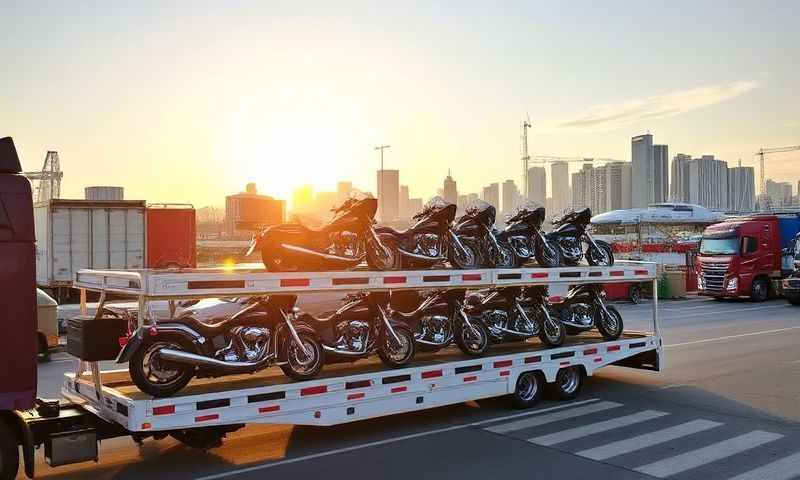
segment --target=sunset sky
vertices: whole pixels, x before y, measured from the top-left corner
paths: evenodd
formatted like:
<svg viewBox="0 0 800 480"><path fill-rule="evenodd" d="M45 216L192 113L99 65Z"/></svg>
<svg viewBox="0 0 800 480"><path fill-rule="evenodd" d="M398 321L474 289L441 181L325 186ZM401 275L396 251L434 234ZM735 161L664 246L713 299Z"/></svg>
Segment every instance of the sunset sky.
<svg viewBox="0 0 800 480"><path fill-rule="evenodd" d="M286 199L300 183L331 191L337 180L351 180L360 187L374 191L378 158L372 147L387 142L386 167L401 169L401 183L410 185L412 196L430 197L450 168L461 192L478 192L483 185L521 176L519 126L527 111L532 121L530 154L630 159L630 137L650 130L657 143L668 143L670 153L712 154L731 163L754 165L757 148L800 144L800 34L797 25L800 3L791 1L549 2L235 2L4 2L0 19L0 136L13 135L27 170L39 169L47 149L58 149L65 173L62 196L80 198L86 185L124 185L127 198L223 205L224 195L242 190L247 181L256 181L261 192ZM800 179L800 153L768 156L767 177L795 183Z"/></svg>

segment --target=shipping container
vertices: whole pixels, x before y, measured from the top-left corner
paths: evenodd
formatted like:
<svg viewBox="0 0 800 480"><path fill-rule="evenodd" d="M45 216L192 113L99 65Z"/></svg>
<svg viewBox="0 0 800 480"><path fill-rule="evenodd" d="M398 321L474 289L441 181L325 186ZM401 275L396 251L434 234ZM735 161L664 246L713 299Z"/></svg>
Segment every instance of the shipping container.
<svg viewBox="0 0 800 480"><path fill-rule="evenodd" d="M196 268L196 219L194 207L190 204L149 204L146 211L147 250L146 255L146 268Z"/></svg>
<svg viewBox="0 0 800 480"><path fill-rule="evenodd" d="M36 277L38 285L50 288L67 287L71 285L78 270L87 268L104 269L108 268L139 269L144 267L145 245L145 201L102 201L55 199L35 205L34 216L36 235Z"/></svg>

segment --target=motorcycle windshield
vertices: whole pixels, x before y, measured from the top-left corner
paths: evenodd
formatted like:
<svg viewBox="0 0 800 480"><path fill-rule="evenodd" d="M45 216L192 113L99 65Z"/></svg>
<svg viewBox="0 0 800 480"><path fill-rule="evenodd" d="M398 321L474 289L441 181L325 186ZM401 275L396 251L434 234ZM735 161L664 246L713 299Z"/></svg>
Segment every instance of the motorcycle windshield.
<svg viewBox="0 0 800 480"><path fill-rule="evenodd" d="M432 216L438 212L446 209L452 205L446 201L440 196L435 196L426 203L422 211L413 216L416 219L418 219Z"/></svg>
<svg viewBox="0 0 800 480"><path fill-rule="evenodd" d="M466 215L480 219L483 224L492 225L495 223L496 213L495 207L485 201L478 199L476 199L467 204L465 211Z"/></svg>
<svg viewBox="0 0 800 480"><path fill-rule="evenodd" d="M515 208L507 215L507 223L519 221L525 218L534 214L538 209L543 208L540 204L532 200L528 200Z"/></svg>

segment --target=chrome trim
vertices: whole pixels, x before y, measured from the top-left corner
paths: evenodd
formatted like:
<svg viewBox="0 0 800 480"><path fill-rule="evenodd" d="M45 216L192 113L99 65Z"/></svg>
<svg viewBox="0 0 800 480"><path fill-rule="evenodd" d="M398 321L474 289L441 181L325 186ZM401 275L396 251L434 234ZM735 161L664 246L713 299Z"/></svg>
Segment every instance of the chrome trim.
<svg viewBox="0 0 800 480"><path fill-rule="evenodd" d="M348 262L348 263L352 262L359 263L366 258L366 254L363 254L358 257L347 257L332 255L316 251L293 245L282 243L281 247L292 252L306 255L315 256L329 261Z"/></svg>
<svg viewBox="0 0 800 480"><path fill-rule="evenodd" d="M252 362L229 362L179 350L165 348L158 351L159 356L164 359L172 362L188 364L196 366L218 368L222 370L237 371L247 371L258 367L273 358L272 354L260 360Z"/></svg>
<svg viewBox="0 0 800 480"><path fill-rule="evenodd" d="M311 353L306 348L299 336L291 321L290 315L280 310L280 313L283 315L285 323L289 330L293 339L296 343L301 349L306 357L306 361L311 357Z"/></svg>

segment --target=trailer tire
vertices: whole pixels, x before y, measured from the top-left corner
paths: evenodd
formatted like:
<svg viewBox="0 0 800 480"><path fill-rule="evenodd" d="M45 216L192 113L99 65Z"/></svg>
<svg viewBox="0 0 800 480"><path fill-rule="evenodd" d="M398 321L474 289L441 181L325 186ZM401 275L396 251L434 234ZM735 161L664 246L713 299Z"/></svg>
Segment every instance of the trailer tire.
<svg viewBox="0 0 800 480"><path fill-rule="evenodd" d="M16 441L16 431L4 421L0 418L0 480L12 480L16 478L19 470L19 446Z"/></svg>
<svg viewBox="0 0 800 480"><path fill-rule="evenodd" d="M220 447L222 444L227 432L223 429L209 428L194 428L190 429L178 430L170 433L171 437L188 447L200 450L207 450Z"/></svg>
<svg viewBox="0 0 800 480"><path fill-rule="evenodd" d="M541 372L537 371L529 371L520 374L517 380L514 392L511 395L512 406L517 409L525 409L533 407L540 401L545 384L545 379Z"/></svg>
<svg viewBox="0 0 800 480"><path fill-rule="evenodd" d="M556 376L555 382L548 384L546 388L549 397L560 401L573 400L579 395L583 382L583 372L581 368L577 366L569 366L559 370Z"/></svg>
<svg viewBox="0 0 800 480"><path fill-rule="evenodd" d="M751 293L750 297L753 302L763 302L767 300L769 295L769 285L763 277L760 277L753 280L751 287Z"/></svg>

